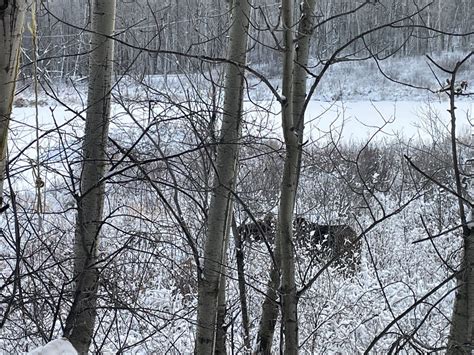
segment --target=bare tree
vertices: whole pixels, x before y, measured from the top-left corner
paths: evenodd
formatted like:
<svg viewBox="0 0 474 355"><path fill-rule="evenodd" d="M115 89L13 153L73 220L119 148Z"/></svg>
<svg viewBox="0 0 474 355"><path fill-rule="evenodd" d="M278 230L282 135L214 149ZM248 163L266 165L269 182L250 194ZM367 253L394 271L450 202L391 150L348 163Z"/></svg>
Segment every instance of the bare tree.
<svg viewBox="0 0 474 355"><path fill-rule="evenodd" d="M293 212L296 196L297 186L299 150L296 123L293 114L293 96L294 90L293 83L294 67L293 20L293 1L282 0L282 9L283 45L284 51L282 81L282 125L286 151L284 170L281 185L277 231L276 247L280 249L281 267L281 290L282 312L285 341L285 354L298 354L298 326L295 272L295 255L293 239Z"/></svg>
<svg viewBox="0 0 474 355"><path fill-rule="evenodd" d="M441 349L448 354L470 354L474 348L474 309L471 304L474 297L473 261L474 257L472 218L472 149L472 131L470 141L464 143L459 139L457 131L459 121L456 111L458 98L472 96L468 89L468 82L459 76L463 68L474 55L472 51L457 60L451 66L437 62L431 56L427 56L431 71L435 76L441 89L436 91L447 95L449 102L448 110L450 121L446 126L449 131L445 141L447 148L447 152L442 152L440 147L436 147L434 154L439 154L444 158L432 157L429 166L419 158L415 159L404 155L409 165L420 177L448 195L455 202L457 215L449 215L450 220L455 220L455 226L447 228L440 217L438 234L431 234L423 217L421 222L428 236L415 242L431 242L436 252L449 272L447 278L433 288L420 299L389 323L380 334L375 337L367 348L366 353L370 352L378 341L400 320L427 298L447 283L456 280L456 286L443 295L435 302L439 303L451 292L456 291L452 315L446 314L445 317L450 318L449 335L447 345ZM462 238L459 264L454 266L441 256L434 243L434 239L452 233L451 238L458 236ZM402 349L421 326L420 323L406 341L401 342ZM468 150L467 157L463 160L460 153L462 147ZM438 78L437 72L450 77L444 82ZM445 172L448 178L438 174L436 170L441 170ZM442 165L442 169L432 169L437 164ZM408 84L399 82L404 85Z"/></svg>
<svg viewBox="0 0 474 355"><path fill-rule="evenodd" d="M448 111L451 118L451 143L452 165L455 183L455 194L458 200L459 214L462 227L463 247L463 251L460 269L460 274L457 280L458 284L452 318L447 354L464 354L471 353L474 349L474 240L474 229L472 223L472 210L474 206L472 198L463 186L463 173L467 176L465 180L472 180L472 171L462 171L460 158L459 158L456 133L457 118L456 113L456 97L463 94L468 85L458 78L458 73L463 64L474 56L474 52L471 52L456 63L453 69L446 68L438 64L433 61L437 68L451 76L447 81L448 85L441 90L446 92L449 98L449 107ZM470 161L466 161L466 165L470 165ZM467 185L471 184L471 181L467 181ZM473 159L471 154L468 159Z"/></svg>
<svg viewBox="0 0 474 355"><path fill-rule="evenodd" d="M282 1L282 17L284 54L282 79L282 124L286 149L286 153L284 169L281 185L276 247L276 262L281 264L281 275L282 309L285 338L285 353L294 354L298 352L298 329L297 304L294 260L293 225L293 211L295 205L299 174L301 167L301 157L303 138L304 120L307 79L307 69L310 45L314 22L314 12L315 0L302 1L300 18L295 43L293 36L293 3L286 1ZM271 304L275 302L274 291L277 287L277 271L273 270L270 284L264 304L263 312L259 334L259 347L262 352L269 352L278 308Z"/></svg>
<svg viewBox="0 0 474 355"><path fill-rule="evenodd" d="M97 263L98 251L102 222L102 217L104 198L104 186L102 180L104 174L106 159L106 148L108 140L108 128L110 112L110 106L113 60L113 42L110 38L114 32L115 22L115 1L101 0L94 0L92 7L92 27L91 50L89 69L89 81L88 104L83 145L83 164L81 178L81 195L77 197L77 206L78 210L74 250L74 268L75 290L73 303L67 319L64 334L72 343L79 353L87 353L90 346L95 326L97 295L99 285L100 267Z"/></svg>
<svg viewBox="0 0 474 355"><path fill-rule="evenodd" d="M30 3L30 0L13 1L5 0L0 3L0 44L2 51L0 54L0 154L0 209L2 208L4 179L7 160L7 149L8 131L14 96L16 83L20 61L20 53L25 16Z"/></svg>
<svg viewBox="0 0 474 355"><path fill-rule="evenodd" d="M231 224L232 208L232 197L231 193L235 185L242 120L242 101L244 85L244 70L236 64L244 65L246 61L247 41L247 32L249 24L250 2L246 0L233 2L232 23L230 31L229 58L225 82L225 93L223 118L215 167L213 189L209 210L207 235L205 244L203 268L199 280L197 319L197 331L195 349L196 354L213 354L215 350L216 334L217 308L219 289L223 287L225 283L220 283L222 272L225 268L225 248Z"/></svg>

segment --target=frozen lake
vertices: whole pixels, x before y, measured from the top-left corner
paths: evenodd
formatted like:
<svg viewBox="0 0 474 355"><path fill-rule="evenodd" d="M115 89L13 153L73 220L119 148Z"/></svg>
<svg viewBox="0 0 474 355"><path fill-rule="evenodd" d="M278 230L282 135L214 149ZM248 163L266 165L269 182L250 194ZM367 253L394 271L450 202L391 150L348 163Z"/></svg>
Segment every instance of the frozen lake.
<svg viewBox="0 0 474 355"><path fill-rule="evenodd" d="M333 102L311 101L308 107L305 118L305 134L307 139L316 140L324 137L328 138L332 135L333 139L340 138L344 141L362 141L366 140L376 133L376 139L386 139L402 137L406 139L428 139L432 136L437 136L450 132L450 115L447 110L450 104L446 101L433 101L429 102L413 101L351 101L345 102L337 101ZM467 134L470 129L470 123L473 107L473 101L457 101L457 134ZM279 107L278 103L267 103L261 105L270 107L273 114L273 119L260 115L260 126L267 126L267 134L281 137ZM255 116L252 106L247 102L246 109L251 111L250 115ZM258 126L258 121L252 123Z"/></svg>
<svg viewBox="0 0 474 355"><path fill-rule="evenodd" d="M337 101L333 102L311 101L308 108L305 119L305 133L307 139L314 140L331 137L335 139L340 137L344 141L365 141L377 132L376 139L404 137L406 139L428 139L432 136L449 133L450 120L447 101L433 101L429 102L411 101L351 101L345 102ZM261 107L247 102L245 106L245 131L257 136L282 138L279 103L260 102ZM59 126L62 132L73 132L78 136L82 135L83 120L63 107L58 106L53 109L46 106L39 108L39 115L40 131L45 132ZM35 109L31 107L13 109L13 121L11 126L10 141L17 149L30 143L35 137ZM473 101L457 101L457 134L467 134L470 129L470 119L473 109ZM112 121L111 130L130 130L135 123L116 105L113 110L116 116ZM144 124L148 119L148 114L140 109L135 111L137 119Z"/></svg>
<svg viewBox="0 0 474 355"><path fill-rule="evenodd" d="M407 139L428 138L432 135L436 135L442 132L449 132L450 122L450 115L447 110L449 107L448 102L431 102L401 101L397 102L387 101L380 101L376 102L349 102L345 103L337 102L332 106L328 103L312 102L309 107L309 112L306 118L310 131L318 130L326 132L333 128L342 133L344 139L364 140L380 130L377 137L391 137L402 136ZM456 111L458 134L462 134L469 131L469 117L472 113L473 101L458 102Z"/></svg>

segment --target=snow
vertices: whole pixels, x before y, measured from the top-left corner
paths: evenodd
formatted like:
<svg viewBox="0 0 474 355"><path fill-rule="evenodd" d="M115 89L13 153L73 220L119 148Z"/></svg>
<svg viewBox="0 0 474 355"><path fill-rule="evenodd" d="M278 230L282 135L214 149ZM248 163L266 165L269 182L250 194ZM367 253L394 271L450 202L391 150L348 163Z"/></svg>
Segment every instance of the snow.
<svg viewBox="0 0 474 355"><path fill-rule="evenodd" d="M318 139L329 134L336 135L347 141L359 141L367 139L377 132L380 137L398 137L402 136L408 139L427 139L432 135L436 125L442 125L443 129L447 129L449 122L448 103L440 100L422 101L345 101L338 101L330 102L313 100L309 103L305 118L305 130L307 138ZM268 134L281 137L280 126L281 128L280 105L276 102L260 101L255 103L245 102L245 108L247 113L245 119L248 128L255 133L259 129L263 129ZM63 133L80 135L83 124L83 118L77 116L65 107L39 107L40 133L50 132L55 129ZM19 149L35 140L35 109L32 107L14 108L11 133L12 143ZM111 124L111 130L120 131L131 134L131 128L136 125L129 115L122 110L120 106L113 105L114 117ZM468 114L473 111L473 101L458 101L456 113L458 117L457 128L458 133L465 133L469 127ZM147 124L149 120L145 112L140 112L136 110L134 116ZM155 106L155 114L170 109L169 107ZM32 159L35 146L33 145L28 153ZM42 144L49 140L43 139ZM77 108L78 112L83 109Z"/></svg>
<svg viewBox="0 0 474 355"><path fill-rule="evenodd" d="M327 135L332 130L338 132L345 141L360 141L365 140L377 133L379 138L394 138L403 137L408 140L415 139L430 139L434 133L432 125L442 125L445 129L448 125L450 117L447 111L447 103L440 101L428 101L424 102L414 101L362 101L326 103L311 100L306 117L306 125L310 135L317 131L321 135ZM469 124L466 113L472 112L474 103L467 101L457 103L458 111L457 133L462 133L467 131Z"/></svg>
<svg viewBox="0 0 474 355"><path fill-rule="evenodd" d="M347 143L352 142L361 142L370 139L375 135L376 139L430 140L436 137L441 131L445 133L449 132L450 117L448 111L448 103L440 100L424 101L413 101L409 100L401 101L339 101L329 102L313 100L309 102L305 118L305 138L314 141L325 139L339 140ZM248 113L246 117L247 129L255 134L263 134L258 130L263 129L265 137L281 137L281 117L279 111L279 104L274 102L262 101L257 103L268 111L267 117L261 112L256 114L254 103L246 102L245 107ZM457 134L464 134L470 130L468 115L473 111L473 101L459 101L457 105Z"/></svg>
<svg viewBox="0 0 474 355"><path fill-rule="evenodd" d="M399 314L447 277L446 261L455 268L459 255L460 238L454 232L433 240L440 253L429 243L412 243L427 236L420 224L419 215L425 219L429 230L435 234L458 224L456 205L444 191L434 188L412 203L402 212L381 224L367 235L367 243L362 251L362 267L352 278L346 279L330 268L302 298L300 305L300 328L305 350L318 349L317 353L361 353L378 333ZM136 184L135 195L118 184L110 184L106 208L121 207L118 214L111 213L108 221L116 229L105 238L101 250L113 253L121 243L122 229L137 236L129 255L133 269L114 269L114 264L104 269L104 275L128 291L115 296L129 300L128 292L136 297L137 309L143 308L153 324L161 329L159 334L140 319L125 311L121 312L116 335L104 335L99 329L97 337L111 341L103 345L106 351L117 352L119 346L138 343L132 350L136 353L150 353L159 349L174 349L178 352L191 352L194 330L195 289L193 264L182 262L188 255L169 247L176 244L185 251L185 246L154 194L147 191L142 182L130 181L130 185ZM305 123L305 140L309 145L338 140L341 145L377 140L430 142L449 133L448 103L443 95L407 94L403 88L371 86L364 81L373 79L360 74L361 82L355 81L342 69L333 73L335 80L322 83L322 88L308 106ZM75 211L67 212L75 203L67 186L69 174L79 171L81 140L84 120L74 112L52 102L39 108L41 155L46 184L45 200L51 216L45 215L46 226L62 226L57 231L71 238ZM302 174L301 187L304 193L298 204L299 211L309 211L317 221L344 219L348 213L354 213L364 228L372 222L365 212L357 210L362 202L348 196L346 181L336 177L336 173L309 169ZM150 115L146 99L140 96L129 108L142 127L157 126L149 131L159 138L164 150L184 150L182 140L192 135L186 120L202 120L192 102L181 102L179 110L168 102L155 101ZM35 108L15 106L9 142L12 174L15 188L20 196L34 193L34 179L30 171L36 160L35 139ZM447 334L447 320L452 309L454 283L450 283L430 299L431 304L442 298L436 310L422 304L398 323L408 335L425 315L429 317L416 335L434 346L444 346ZM245 104L244 138L251 144L267 139L282 140L280 106L259 88ZM115 102L110 134L128 147L143 132L123 108ZM269 263L266 247L247 250L246 272L253 287L263 290L267 280ZM250 209L273 207L271 180L278 180L279 171L267 160L269 174L256 173L257 179L249 179L258 206ZM375 196L387 211L394 210L413 193L401 169L394 181L393 189ZM457 101L457 133L462 136L470 131L468 116L472 113L472 98ZM71 344L63 337L34 350L29 354L76 354ZM202 222L194 204L182 196L183 216L196 231ZM319 264L309 264L304 255L298 259L298 280L302 283L319 270ZM249 306L254 332L258 319L263 295L250 290ZM60 246L57 253L69 260L70 241L52 233L43 240ZM0 340L1 349L29 349L35 334L20 340L20 345ZM388 335L377 344L376 352L385 353L396 337ZM56 265L44 267L52 281L59 284L64 280L56 275ZM372 184L383 184L385 177L379 170L369 175ZM229 278L229 300L236 300L238 296L235 282ZM147 218L137 222L130 208L134 203ZM143 265L136 261L146 253L153 255L152 263ZM238 310L232 308L236 329L240 329ZM71 106L83 111L80 100L72 101ZM136 87L130 86L128 93L142 95ZM255 170L256 159L250 159L248 170ZM40 243L34 239L24 239L30 246ZM8 331L11 336L16 330L10 321ZM149 139L139 149L148 152ZM382 288L386 293L390 310L381 294ZM237 344L243 340L237 331L234 335ZM372 201L373 214L381 213ZM372 249L374 260L368 255L367 246ZM21 224L26 232L30 226L29 222ZM274 153L277 168L281 157ZM106 323L111 315L102 311ZM14 314L11 319L21 319L22 314ZM28 198L22 198L23 206L28 206ZM155 269L154 262L166 264ZM52 318L50 314L44 321L48 325ZM263 184L268 178L269 192ZM155 335L140 344L150 333ZM400 161L394 161L394 165L401 166ZM5 251L11 251L5 243Z"/></svg>
<svg viewBox="0 0 474 355"><path fill-rule="evenodd" d="M305 350L318 348L318 353L360 353L393 318L380 292L380 279L394 313L399 314L445 278L446 271L428 243L414 246L412 242L425 236L425 230L412 226L419 226L418 213L422 212L428 222L432 221L431 230L437 230L436 218L442 220L456 214L447 210L450 205L441 205L444 197L436 195L440 200L439 210L435 203L420 201L410 206L407 211L382 224L378 230L368 235L370 246L376 258L377 274L364 249L361 270L351 279L341 278L336 269L327 271L300 301L301 339L311 339L305 346ZM340 135L345 142L364 141L385 124L378 136L388 138L409 137L415 139L427 139L441 129L446 133L449 119L446 111L447 103L442 101L421 102L417 101L375 101L310 101L306 120L306 138L315 141L328 138L330 128L334 128L333 137ZM171 276L160 276L165 268L159 268L158 274L150 267L147 271L147 284L135 286L141 290L137 296L140 306L159 315L158 325L163 327L162 333L150 338L143 347L137 346L137 353L149 353L158 349L175 348L186 354L192 348L193 320L188 314L195 304L192 288L183 290L181 296ZM409 332L420 318L432 312L429 319L419 332L420 337L431 344L442 345L446 334L446 317L451 310L453 296L449 295L439 306L439 312L422 305L399 323ZM279 104L260 101L260 105L269 108L269 112L247 102L245 108L247 112L245 133L260 137L281 139ZM40 111L42 132L54 128L53 113L58 123L72 121L59 130L66 135L71 147L77 148L84 121L68 110L58 107L53 111L44 106ZM317 210L321 185L332 191L327 209L335 208L336 193L346 194L341 189L343 182L328 174L326 181L322 173L311 181L301 181L307 203L300 201L302 211ZM15 108L11 143L13 156L34 139L34 108ZM269 262L264 246L261 250L247 250L247 272L250 281L262 290L266 282ZM120 333L106 347L106 351L117 352L116 344L138 342L153 331L123 312L124 321L119 327L130 327L131 331L124 331L125 341ZM41 140L42 154L47 154L50 169L48 179L54 179L53 168L61 172L62 156L73 153L62 151L57 144L57 132L53 132ZM132 141L141 133L132 120L116 104L111 132L125 134L125 141ZM75 354L66 339L59 339L35 350L31 354ZM453 233L436 240L443 258L448 259L457 252L458 243ZM249 296L250 314L255 322L258 318L262 299L261 294L252 292ZM466 113L472 111L472 102L458 102L460 129L467 124ZM17 175L16 184L26 191L31 191L32 177L28 171ZM110 193L108 200L111 205L117 202L117 193L129 206L134 197L119 191ZM165 254L170 248L159 243L136 250L155 251L156 256ZM123 280L131 290L143 271L137 263L137 271ZM388 210L397 209L396 198L378 196ZM110 220L119 230L122 224L131 229L135 229L135 225L124 218ZM377 351L382 353L389 348L392 338L388 337L377 346ZM229 282L229 300L237 299L236 284ZM111 237L102 247L112 251L119 244ZM319 265L313 264L306 275L300 276L303 281L318 271ZM182 127L165 132L174 142ZM135 118L147 123L148 117L138 109ZM59 184L62 195L57 199L71 199L64 187ZM182 285L189 285L190 274L183 274ZM12 165L13 169L28 162L23 158ZM30 158L35 158L34 146L26 151ZM185 212L183 216L193 223L197 219ZM380 179L379 171L371 175L375 181ZM144 197L144 192L136 190L137 199ZM297 266L306 267L306 260L299 260ZM51 190L46 197L48 203L53 200ZM437 293L430 301L434 302L440 297ZM241 341L239 334L235 334L236 343ZM166 110L162 107L158 107L156 114ZM441 216L433 215L438 210L443 211ZM150 236L156 226L150 224ZM456 223L442 221L443 226ZM137 230L145 230L141 223ZM449 291L450 284L441 291ZM152 195L154 207L158 204ZM147 214L153 215L148 206ZM239 325L237 316L235 330ZM437 118L431 122L428 117Z"/></svg>
<svg viewBox="0 0 474 355"><path fill-rule="evenodd" d="M59 338L61 339L56 339L50 342L43 346L41 346L29 352L28 355L77 355L78 353L69 341L65 338Z"/></svg>

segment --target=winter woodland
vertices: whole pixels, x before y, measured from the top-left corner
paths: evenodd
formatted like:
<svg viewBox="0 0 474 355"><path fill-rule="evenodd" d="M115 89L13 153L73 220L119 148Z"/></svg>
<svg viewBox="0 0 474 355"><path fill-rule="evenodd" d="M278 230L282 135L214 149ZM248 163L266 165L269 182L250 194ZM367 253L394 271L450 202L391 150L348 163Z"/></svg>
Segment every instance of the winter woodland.
<svg viewBox="0 0 474 355"><path fill-rule="evenodd" d="M472 0L301 0L86 0L0 0L0 353L63 354L111 353L150 354L471 354L474 350L474 132L473 128L474 66L474 11Z"/></svg>

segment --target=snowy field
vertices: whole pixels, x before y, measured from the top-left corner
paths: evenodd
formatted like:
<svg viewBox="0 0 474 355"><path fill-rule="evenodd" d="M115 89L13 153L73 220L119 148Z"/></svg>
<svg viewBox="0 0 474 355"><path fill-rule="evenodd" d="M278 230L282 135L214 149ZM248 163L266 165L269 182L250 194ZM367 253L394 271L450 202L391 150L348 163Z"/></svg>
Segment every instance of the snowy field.
<svg viewBox="0 0 474 355"><path fill-rule="evenodd" d="M458 225L456 200L437 187L424 185L423 181L409 172L402 154L409 154L448 184L452 183L445 161L450 159L443 141L451 129L448 102L443 95L406 92L401 89L391 90L380 84L371 88L367 81L360 91L342 68L319 92L309 104L305 122L305 159L297 211L320 223L349 223L360 233L364 232L360 269L348 278L332 267L322 273L299 301L300 339L303 354L358 354L373 346L371 353L387 353L394 349L407 355L415 347L436 351L446 345L455 284L449 277L459 261L460 239L457 232L449 232L431 242L413 243ZM196 299L195 271L185 239L154 192L134 169L117 176L110 170L107 199L107 224L102 252L112 254L125 243L131 243L111 264L105 278L120 290L112 298L132 299L139 316L125 311L104 311L102 320L115 324L114 332L107 334L100 328L96 337L102 351L117 352L120 348L135 354L155 353L158 348L169 354L192 353ZM40 174L45 181L43 225L52 227L40 242L31 236L22 240L26 248L40 248L50 244L58 248L58 259L67 263L70 257L74 224L74 200L70 195L77 187L81 161L80 150L85 116L84 87L78 92L57 84L64 105L44 96L36 118L35 106L14 107L10 136L10 177L27 220L20 228L28 236L30 228L35 228L36 200L34 183L39 149ZM207 204L206 176L202 176L201 155L194 151L213 111L207 87L200 100L193 101L181 96L182 90L164 99L161 92L144 93L140 87L125 84L116 88L109 136L127 148L141 138L135 149L136 154L151 161L159 154L175 154L166 167L159 162L148 165L169 201L176 198L169 182L180 187L181 213L201 241L204 219L194 198ZM266 211L276 211L282 158L280 108L263 89L251 89L245 104L244 149L239 188L246 203L259 218ZM255 339L270 262L264 245L247 245L246 250L246 277L250 287L248 298L251 331ZM457 101L457 133L463 142L470 133L473 100L468 98ZM302 251L297 261L297 283L303 288L322 266ZM236 330L241 328L236 272L233 266L229 270L229 314ZM44 268L44 278L67 285L68 279L49 259L48 252L33 254L34 263ZM368 171L363 185L359 178L349 179L356 170L348 157L355 157L358 149L369 141L364 164ZM38 334L0 343L3 349L25 348L27 344L44 345ZM228 330L235 349L242 349L242 334ZM322 148L336 146L347 156L339 156ZM44 323L49 324L55 315L45 311ZM6 255L12 252L8 245L0 245L0 251ZM357 193L362 185L371 190L373 194ZM110 157L112 162L120 161L120 154L115 151ZM9 339L14 339L15 327L6 329ZM160 90L177 83L170 77ZM60 325L56 324L53 333L61 337ZM56 301L63 296L47 290ZM230 265L235 265L234 253L230 252ZM19 312L12 315L18 321L24 316ZM167 174L170 167L175 170L175 177ZM10 266L4 265L5 276L10 272ZM181 192L192 191L193 199ZM37 324L31 321L29 327L36 330ZM405 312L405 316L396 322L396 317ZM153 145L159 144L161 151L154 150ZM140 236L129 242L129 235ZM408 310L415 302L418 307Z"/></svg>
<svg viewBox="0 0 474 355"><path fill-rule="evenodd" d="M438 240L436 246L443 256L438 255L429 243L414 246L413 241L426 237L425 230L419 226L418 212L425 211L429 226L441 232L438 221L451 220L450 216L441 216L438 209L453 208L441 194L428 204L426 198L418 198L400 213L382 223L366 237L361 270L351 278L342 278L335 269L324 273L302 299L300 304L301 336L306 354L317 352L350 354L364 351L373 339L398 315L444 280L449 274L442 260L452 260L457 253L458 244L448 240L454 236L449 234ZM316 143L330 138L336 141L340 135L344 144L365 142L377 131L376 140L425 140L441 132L448 133L447 102L387 101L372 101L329 102L313 101L309 105L306 128L307 138ZM49 180L56 181L55 174L61 175L68 171L65 160L78 170L78 150L84 119L76 115L83 110L76 106L76 114L63 107L39 107L40 142L41 159ZM447 328L446 318L452 306L452 281L448 283L396 325L399 332L408 334L423 319L416 335L432 346L441 346L445 340ZM24 153L12 165L17 189L26 193L33 190L33 177L30 172L36 158L35 133L35 109L29 108L14 108L14 122L11 133L11 151L14 157L19 151ZM256 115L254 107L245 105L249 112L245 132L265 138L281 138L278 107L260 102L265 109ZM163 335L152 338L140 353L168 344L177 350L171 353L188 352L193 342L193 329L181 320L163 329ZM126 141L132 141L138 134L137 121L145 126L150 123L146 110L137 107L133 119L115 104L111 134L122 137L126 134ZM247 274L255 285L265 285L267 270L261 268L269 263L264 249L252 248L247 251ZM179 303L184 301L167 288L154 290L152 285L144 301L148 308L180 309ZM306 201L298 205L300 210L313 209L320 186L329 186L324 176L306 181L304 175L301 189L311 191L305 194ZM465 101L458 104L459 121L458 128L461 134L468 130L467 116L472 110L472 103ZM299 284L303 283L318 270L318 265L313 265L303 272L307 261L303 257L299 262ZM389 194L379 196L387 211L397 210L410 193L398 201ZM251 317L256 323L262 298L259 293L250 293L249 298ZM378 342L376 349L387 349L394 340L392 335ZM370 217L359 215L359 223L365 228L371 225ZM236 299L238 295L235 284L230 282L229 299ZM46 203L50 209L57 210L52 199L46 195ZM57 131L61 132L64 140L60 149ZM317 206L315 215L324 214ZM236 333L236 342L243 341ZM161 107L157 114L167 110ZM177 314L185 312L183 307Z"/></svg>

